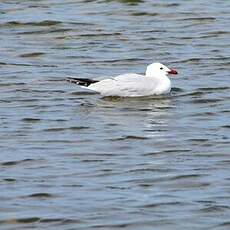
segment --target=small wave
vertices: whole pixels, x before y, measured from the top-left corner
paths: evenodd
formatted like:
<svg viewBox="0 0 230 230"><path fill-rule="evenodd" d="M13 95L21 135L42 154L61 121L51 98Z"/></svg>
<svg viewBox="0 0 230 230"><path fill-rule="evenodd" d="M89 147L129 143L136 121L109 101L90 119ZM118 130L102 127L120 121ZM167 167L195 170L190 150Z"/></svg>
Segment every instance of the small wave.
<svg viewBox="0 0 230 230"><path fill-rule="evenodd" d="M65 128L59 127L44 129L43 131L48 132L59 132L69 130L73 130L71 131L78 130L88 129L91 127L81 126L72 126L74 127L69 127Z"/></svg>
<svg viewBox="0 0 230 230"><path fill-rule="evenodd" d="M49 20L43 20L45 21L35 22L26 22L14 21L10 21L5 23L1 23L1 27L5 26L10 27L8 26L13 27L17 27L34 26L50 26L57 25L62 23L61 21Z"/></svg>
<svg viewBox="0 0 230 230"><path fill-rule="evenodd" d="M211 213L215 212L213 213L225 212L230 210L230 207L229 206L221 205L211 205L213 206L206 207L199 210L197 211L204 213Z"/></svg>
<svg viewBox="0 0 230 230"><path fill-rule="evenodd" d="M185 205L185 203L181 202L164 202L160 203L152 203L144 205L137 206L140 208L156 208L164 206L164 207L167 206L172 206L179 205L177 206Z"/></svg>
<svg viewBox="0 0 230 230"><path fill-rule="evenodd" d="M28 58L32 57L36 57L44 55L46 53L40 52L34 52L30 53L25 53L18 56L25 58L30 57Z"/></svg>
<svg viewBox="0 0 230 230"><path fill-rule="evenodd" d="M140 136L130 135L125 136L116 138L114 138L108 140L115 141L130 140L143 140L150 139L148 137Z"/></svg>
<svg viewBox="0 0 230 230"><path fill-rule="evenodd" d="M216 226L216 230L217 229L219 228L217 227L230 227L230 221L226 221ZM224 229L225 229L226 228L224 228Z"/></svg>
<svg viewBox="0 0 230 230"><path fill-rule="evenodd" d="M55 195L48 193L35 193L25 196L21 197L24 198L43 198L41 199L48 198L52 198L57 197Z"/></svg>
<svg viewBox="0 0 230 230"><path fill-rule="evenodd" d="M77 36L82 37L97 37L104 36L102 37L111 36L118 36L122 35L122 33L116 32L114 33L95 33L81 34Z"/></svg>
<svg viewBox="0 0 230 230"><path fill-rule="evenodd" d="M230 129L230 125L222 125L224 126L220 126L223 128Z"/></svg>
<svg viewBox="0 0 230 230"><path fill-rule="evenodd" d="M41 119L35 118L31 118L27 117L29 118L23 118L22 121L28 123L36 123L41 121Z"/></svg>
<svg viewBox="0 0 230 230"><path fill-rule="evenodd" d="M24 160L13 161L9 161L0 163L1 166L12 166L20 164L29 162L34 161L36 160L32 159L22 159Z"/></svg>
<svg viewBox="0 0 230 230"><path fill-rule="evenodd" d="M3 181L8 182L16 182L17 180L13 178L6 178L4 179L3 180Z"/></svg>
<svg viewBox="0 0 230 230"><path fill-rule="evenodd" d="M149 16L154 17L160 15L158 13L154 13L142 12L134 12L130 14L133 16Z"/></svg>
<svg viewBox="0 0 230 230"><path fill-rule="evenodd" d="M5 220L1 220L0 223L1 224L15 225L18 224L25 224L38 223L36 222L43 223L47 223L58 222L60 224L77 223L81 223L82 221L77 219L73 219L59 218L49 218L31 217L27 217L27 218L9 219Z"/></svg>
<svg viewBox="0 0 230 230"><path fill-rule="evenodd" d="M0 62L0 65L16 66L22 66L27 67L25 66L34 67L58 67L55 65L50 65L46 64L38 65L34 64L20 63L12 63Z"/></svg>
<svg viewBox="0 0 230 230"><path fill-rule="evenodd" d="M197 21L201 22L206 21L214 21L217 19L214 17L188 17L184 18L176 19L179 21Z"/></svg>
<svg viewBox="0 0 230 230"><path fill-rule="evenodd" d="M66 29L62 28L60 29L56 29L36 30L29 31L17 32L18 35L25 35L36 34L40 35L41 34L58 33L62 33L70 31L72 29Z"/></svg>
<svg viewBox="0 0 230 230"><path fill-rule="evenodd" d="M205 91L212 92L213 91L214 92L228 90L230 89L230 87L226 87L224 86L222 87L206 87L198 88L197 90L201 91Z"/></svg>
<svg viewBox="0 0 230 230"><path fill-rule="evenodd" d="M197 99L191 100L191 103L196 104L201 104L212 103L216 103L222 101L222 99L217 99L219 98L215 99Z"/></svg>

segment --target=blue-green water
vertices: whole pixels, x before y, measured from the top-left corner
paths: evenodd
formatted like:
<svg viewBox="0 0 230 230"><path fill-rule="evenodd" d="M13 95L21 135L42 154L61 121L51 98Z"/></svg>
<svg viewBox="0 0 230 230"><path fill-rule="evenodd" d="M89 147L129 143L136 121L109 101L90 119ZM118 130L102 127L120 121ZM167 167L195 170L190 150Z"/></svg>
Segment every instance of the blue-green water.
<svg viewBox="0 0 230 230"><path fill-rule="evenodd" d="M136 0L105 1L57 0L27 1L12 0L0 2L0 116L1 120L0 133L0 229L128 229L132 230L147 229L167 230L190 229L209 229L222 230L229 229L230 211L230 126L229 122L230 108L230 48L230 29L229 24L230 2L225 0L164 1ZM178 70L180 76L172 79L173 89L171 94L163 97L151 98L121 99L117 98L105 99L81 89L62 80L69 76L99 78L129 72L144 73L147 65L155 61L159 61Z"/></svg>

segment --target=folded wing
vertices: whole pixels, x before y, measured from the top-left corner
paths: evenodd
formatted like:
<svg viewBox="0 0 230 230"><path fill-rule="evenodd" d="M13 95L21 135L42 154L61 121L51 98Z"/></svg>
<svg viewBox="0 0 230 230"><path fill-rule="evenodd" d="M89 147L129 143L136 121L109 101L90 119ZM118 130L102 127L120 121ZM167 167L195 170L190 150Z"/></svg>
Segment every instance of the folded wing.
<svg viewBox="0 0 230 230"><path fill-rule="evenodd" d="M113 78L107 79L101 81L90 85L88 88L95 91L100 93L104 96L115 96L113 95L120 96L143 96L151 94L155 87L157 82L153 79L142 75L134 74L124 74Z"/></svg>

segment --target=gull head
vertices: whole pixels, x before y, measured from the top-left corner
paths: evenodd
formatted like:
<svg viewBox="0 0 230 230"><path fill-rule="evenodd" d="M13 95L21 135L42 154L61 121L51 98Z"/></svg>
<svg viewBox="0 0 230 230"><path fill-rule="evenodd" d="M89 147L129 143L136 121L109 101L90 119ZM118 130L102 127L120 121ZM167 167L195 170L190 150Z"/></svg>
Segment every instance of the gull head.
<svg viewBox="0 0 230 230"><path fill-rule="evenodd" d="M177 71L175 69L169 68L166 66L160 63L153 63L149 65L148 64L146 71L146 76L152 77L156 77L167 76L169 74L176 75L177 73Z"/></svg>

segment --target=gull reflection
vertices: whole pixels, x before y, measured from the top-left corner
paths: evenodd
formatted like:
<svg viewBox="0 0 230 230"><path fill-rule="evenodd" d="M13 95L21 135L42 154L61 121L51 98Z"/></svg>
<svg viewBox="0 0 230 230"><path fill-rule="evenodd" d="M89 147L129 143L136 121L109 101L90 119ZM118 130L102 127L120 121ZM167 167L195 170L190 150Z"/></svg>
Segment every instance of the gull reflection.
<svg viewBox="0 0 230 230"><path fill-rule="evenodd" d="M139 135L147 137L155 136L160 135L160 131L166 127L167 127L170 120L171 113L170 113L172 106L170 103L172 98L165 96L156 96L154 97L146 97L130 98L108 97L100 99L97 104L97 111L102 113L99 117L103 119L103 123L115 125L119 126L120 130L129 135Z"/></svg>

